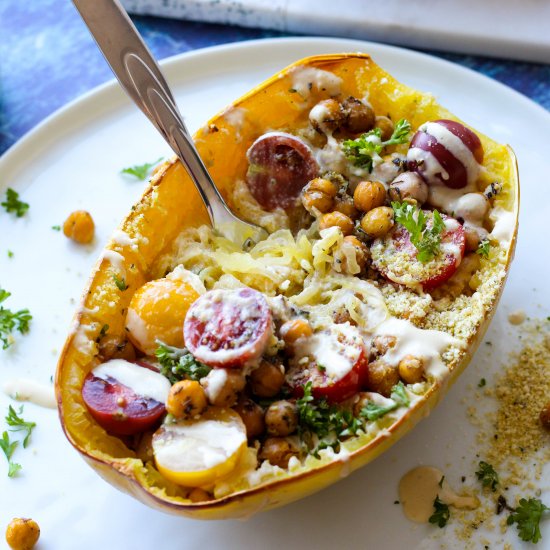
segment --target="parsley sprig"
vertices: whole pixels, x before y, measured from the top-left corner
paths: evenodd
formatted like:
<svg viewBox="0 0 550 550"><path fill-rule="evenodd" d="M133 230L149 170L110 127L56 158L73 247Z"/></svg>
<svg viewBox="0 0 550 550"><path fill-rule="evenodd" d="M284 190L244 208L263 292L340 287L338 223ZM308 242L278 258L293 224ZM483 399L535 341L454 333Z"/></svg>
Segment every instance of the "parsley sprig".
<svg viewBox="0 0 550 550"><path fill-rule="evenodd" d="M29 332L29 327L32 316L27 308L14 312L0 305L0 340L2 343L2 349L7 349L13 343L13 338L11 335L14 330L18 330L22 334ZM2 304L5 300L11 296L11 293L1 288L0 289L0 304Z"/></svg>
<svg viewBox="0 0 550 550"><path fill-rule="evenodd" d="M477 247L476 254L477 254L485 258L488 258L489 256L491 244L489 239L483 239L479 244L478 249Z"/></svg>
<svg viewBox="0 0 550 550"><path fill-rule="evenodd" d="M164 157L161 157L155 161L151 163L145 163L141 165L136 165L122 169L121 173L133 176L140 180L145 180L151 171L153 167L157 165Z"/></svg>
<svg viewBox="0 0 550 550"><path fill-rule="evenodd" d="M14 477L21 468L21 465L12 461L11 458L19 443L18 441L11 441L8 432L4 431L0 440L0 447L4 453L8 462L8 477Z"/></svg>
<svg viewBox="0 0 550 550"><path fill-rule="evenodd" d="M360 415L370 421L378 420L380 418L384 416L388 413L402 406L407 406L410 404L410 400L407 394L404 386L401 381L392 388L391 397L392 402L382 406L370 401L367 404L361 411Z"/></svg>
<svg viewBox="0 0 550 550"><path fill-rule="evenodd" d="M346 158L356 166L365 169L371 172L373 168L374 160L380 158L380 154L387 146L406 143L408 139L411 129L410 123L406 119L401 119L396 124L390 140L382 141L382 133L380 128L375 128L368 132L353 140L345 140L343 143L343 150Z"/></svg>
<svg viewBox="0 0 550 550"><path fill-rule="evenodd" d="M204 364L196 360L186 348L178 348L167 345L157 340L158 347L155 354L161 366L160 372L173 384L178 381L184 379L188 379L197 381L204 377L210 372L211 368Z"/></svg>
<svg viewBox="0 0 550 550"><path fill-rule="evenodd" d="M439 212L435 209L432 214L432 225L428 228L428 218L423 210L419 209L408 203L391 202L394 212L395 220L403 226L410 233L410 240L417 250L417 258L420 262L425 263L431 260L439 253L442 235L445 228L444 222Z"/></svg>
<svg viewBox="0 0 550 550"><path fill-rule="evenodd" d="M23 406L20 407L18 412L10 405L8 410L8 414L5 419L12 432L17 432L22 431L25 435L23 441L23 447L25 448L28 446L29 440L33 430L36 426L36 422L30 422L26 421L20 416L23 412Z"/></svg>
<svg viewBox="0 0 550 550"><path fill-rule="evenodd" d="M484 461L479 461L479 469L475 473L477 477L481 482L483 487L491 488L493 492L495 491L497 486L499 483L499 478L497 473L494 469L493 466Z"/></svg>
<svg viewBox="0 0 550 550"><path fill-rule="evenodd" d="M434 508L434 512L429 518L429 522L433 524L437 524L440 528L444 528L450 518L450 513L449 506L441 501L438 494L435 499L433 504Z"/></svg>
<svg viewBox="0 0 550 550"><path fill-rule="evenodd" d="M538 499L532 498L528 499L522 498L519 502L519 506L509 516L507 520L508 526L516 522L519 536L524 541L536 543L542 538L539 525L545 511L550 511L550 508L545 505Z"/></svg>
<svg viewBox="0 0 550 550"><path fill-rule="evenodd" d="M19 193L9 187L6 192L6 198L4 202L0 203L5 209L9 213L14 213L18 217L22 217L26 213L29 208L29 204L19 200Z"/></svg>

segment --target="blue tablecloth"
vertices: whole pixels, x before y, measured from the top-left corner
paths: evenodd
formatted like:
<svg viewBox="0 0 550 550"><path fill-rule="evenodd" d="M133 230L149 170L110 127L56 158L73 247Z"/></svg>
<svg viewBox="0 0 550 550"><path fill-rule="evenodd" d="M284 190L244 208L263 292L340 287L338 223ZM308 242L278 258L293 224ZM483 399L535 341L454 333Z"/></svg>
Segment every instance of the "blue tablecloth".
<svg viewBox="0 0 550 550"><path fill-rule="evenodd" d="M111 78L112 74L72 4L66 0L34 0L28 3L17 0L3 0L0 4L0 155L44 118L71 100ZM155 55L159 59L207 46L267 37L288 36L280 33L257 29L247 29L222 25L203 24L149 17L135 17L134 21ZM473 56L428 52L481 72L514 88L550 110L550 65L517 62Z"/></svg>

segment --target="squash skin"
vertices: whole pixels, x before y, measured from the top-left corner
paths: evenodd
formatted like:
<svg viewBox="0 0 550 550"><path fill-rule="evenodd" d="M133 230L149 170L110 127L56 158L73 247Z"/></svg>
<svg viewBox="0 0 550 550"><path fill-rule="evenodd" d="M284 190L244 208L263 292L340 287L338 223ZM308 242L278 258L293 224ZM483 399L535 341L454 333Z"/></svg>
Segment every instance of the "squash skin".
<svg viewBox="0 0 550 550"><path fill-rule="evenodd" d="M255 513L295 501L328 486L379 456L431 411L470 361L486 331L504 286L504 278L475 335L468 342L467 351L452 369L444 385L432 386L417 404L389 428L366 445L350 453L345 461L338 460L300 474L285 478L213 501L191 503L180 488L150 470L118 438L108 435L90 416L79 393L84 377L97 365L95 340L104 324L109 324L109 334L124 335L124 317L119 311L128 307L132 293L118 290L113 281L113 274L120 275L118 266L102 256L96 265L58 363L55 386L61 424L69 441L105 480L148 505L169 513L200 519L246 518ZM426 120L457 118L436 103L432 96L411 89L399 83L375 64L368 55L352 53L311 57L294 63L242 97L229 108L244 108L248 115L240 128L230 124L225 116L227 110L219 114L194 136L198 149L221 193L228 201L231 188L237 178L244 177L247 167L245 153L249 146L265 129L283 129L306 123L307 109L302 109L296 94L289 91L292 86L291 69L302 66L332 71L343 79L343 94L364 97L367 90L372 107L379 113L391 113L393 119L408 118L415 129ZM173 159L160 167L140 201L134 207L120 228L138 243L137 249L111 241L106 248L122 255L126 284L135 289L146 281L150 267L185 226L209 223L207 213L198 194L179 161ZM507 274L516 244L519 203L519 180L514 152L476 132L480 137L486 153L485 165L505 183L502 206L514 215L515 229L502 266Z"/></svg>

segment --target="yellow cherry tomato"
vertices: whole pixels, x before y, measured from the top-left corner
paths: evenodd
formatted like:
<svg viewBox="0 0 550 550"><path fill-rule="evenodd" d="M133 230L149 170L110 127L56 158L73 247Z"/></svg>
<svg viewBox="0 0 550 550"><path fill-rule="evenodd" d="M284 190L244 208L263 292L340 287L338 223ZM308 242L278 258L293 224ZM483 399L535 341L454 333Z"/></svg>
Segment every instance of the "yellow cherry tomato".
<svg viewBox="0 0 550 550"><path fill-rule="evenodd" d="M148 282L139 288L133 296L128 309L126 324L128 331L128 335L133 344L146 354L153 355L157 347L156 339L170 346L183 347L184 343L183 330L183 324L190 305L200 296L189 283L179 279L162 278Z"/></svg>
<svg viewBox="0 0 550 550"><path fill-rule="evenodd" d="M202 487L210 485L230 474L238 465L247 446L247 437L246 428L239 414L231 409L211 407L199 419L185 420L164 424L153 436L152 445L157 469L166 478L178 484L190 487Z"/></svg>

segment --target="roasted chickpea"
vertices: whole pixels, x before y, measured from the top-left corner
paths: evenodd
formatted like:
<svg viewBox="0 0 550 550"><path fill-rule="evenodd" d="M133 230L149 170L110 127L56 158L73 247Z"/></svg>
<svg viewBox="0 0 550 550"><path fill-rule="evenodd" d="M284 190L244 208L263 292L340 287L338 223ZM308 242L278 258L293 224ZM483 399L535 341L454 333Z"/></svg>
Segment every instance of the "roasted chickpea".
<svg viewBox="0 0 550 550"><path fill-rule="evenodd" d="M369 251L366 245L353 235L344 237L342 248L347 247L353 247L355 253L355 257L359 271L363 271L366 266L369 255ZM343 272L353 274L357 273L356 269L352 270L348 264L345 253L343 255L341 267Z"/></svg>
<svg viewBox="0 0 550 550"><path fill-rule="evenodd" d="M412 384L420 382L423 379L425 368L423 359L412 355L407 355L399 362L398 369L399 375L404 382L408 384Z"/></svg>
<svg viewBox="0 0 550 550"><path fill-rule="evenodd" d="M5 537L8 544L13 550L31 550L36 544L40 535L40 529L38 525L34 520L27 518L14 518L9 524L7 528Z"/></svg>
<svg viewBox="0 0 550 550"><path fill-rule="evenodd" d="M371 106L352 96L350 96L343 101L342 106L342 110L344 114L344 124L347 130L353 133L367 132L373 128L375 120L375 113Z"/></svg>
<svg viewBox="0 0 550 550"><path fill-rule="evenodd" d="M465 233L466 245L466 252L474 252L478 249L479 245L483 239L488 238L489 234L485 228L470 224L471 223L465 222L463 228Z"/></svg>
<svg viewBox="0 0 550 550"><path fill-rule="evenodd" d="M266 360L262 360L259 366L251 372L249 379L252 392L255 395L262 398L267 398L272 397L278 394L282 387L285 379L285 374L283 366L278 363L273 363Z"/></svg>
<svg viewBox="0 0 550 550"><path fill-rule="evenodd" d="M286 345L291 345L296 342L300 338L305 338L310 337L313 333L313 329L307 320L302 318L298 318L287 321L280 327L280 334Z"/></svg>
<svg viewBox="0 0 550 550"><path fill-rule="evenodd" d="M265 429L264 414L262 407L249 398L241 398L235 407L235 411L240 415L246 428L247 436L249 440L257 437L263 433Z"/></svg>
<svg viewBox="0 0 550 550"><path fill-rule="evenodd" d="M351 234L354 228L354 224L351 218L346 215L341 213L342 212L335 211L324 214L320 219L319 226L320 230L326 229L330 227L339 227L344 235L348 235Z"/></svg>
<svg viewBox="0 0 550 550"><path fill-rule="evenodd" d="M115 335L107 334L101 338L98 343L98 353L101 359L105 361L112 359L123 359L132 362L136 360L136 352L134 346L127 340Z"/></svg>
<svg viewBox="0 0 550 550"><path fill-rule="evenodd" d="M380 128L381 132L381 140L385 141L390 139L393 133L394 129L394 125L392 121L388 117L384 116L376 116L374 125L376 128Z"/></svg>
<svg viewBox="0 0 550 550"><path fill-rule="evenodd" d="M327 99L319 102L312 108L309 114L309 120L313 127L319 132L330 134L340 126L344 119L344 115L341 109L339 102L334 99Z"/></svg>
<svg viewBox="0 0 550 550"><path fill-rule="evenodd" d="M287 468L290 458L299 454L299 450L293 442L283 437L271 437L266 439L260 451L259 456L260 460L266 460L271 464L283 468Z"/></svg>
<svg viewBox="0 0 550 550"><path fill-rule="evenodd" d="M199 382L191 380L182 380L177 382L171 387L166 403L166 408L167 412L177 418L189 419L198 417L207 409L207 400L205 391Z"/></svg>
<svg viewBox="0 0 550 550"><path fill-rule="evenodd" d="M481 225L487 213L490 206L489 200L487 198L483 193L467 193L459 198L456 203L454 210L454 217L475 224Z"/></svg>
<svg viewBox="0 0 550 550"><path fill-rule="evenodd" d="M335 199L333 209L338 212L342 213L352 219L356 217L358 214L357 208L356 208L352 197L346 194L346 195L342 197L338 197Z"/></svg>
<svg viewBox="0 0 550 550"><path fill-rule="evenodd" d="M339 185L335 182L327 178L323 178L319 177L312 180L308 183L305 189L311 191L317 191L325 194L330 197L335 197L339 189Z"/></svg>
<svg viewBox="0 0 550 550"><path fill-rule="evenodd" d="M549 401L540 412L539 418L542 426L545 430L550 431L550 401Z"/></svg>
<svg viewBox="0 0 550 550"><path fill-rule="evenodd" d="M398 369L379 359L370 363L369 364L365 384L369 390L381 394L386 397L390 397L392 388L399 382L399 374Z"/></svg>
<svg viewBox="0 0 550 550"><path fill-rule="evenodd" d="M333 208L334 202L333 198L320 191L310 191L304 190L301 197L301 201L303 206L310 214L315 215L316 211L323 213L327 212Z"/></svg>
<svg viewBox="0 0 550 550"><path fill-rule="evenodd" d="M357 209L363 212L368 212L373 209L384 205L386 198L386 190L383 184L377 181L361 181L356 188L353 197L354 203Z"/></svg>
<svg viewBox="0 0 550 550"><path fill-rule="evenodd" d="M373 360L385 354L390 349L394 347L397 341L396 337L391 335L379 335L374 338L371 345L371 350L370 354L371 360Z"/></svg>
<svg viewBox="0 0 550 550"><path fill-rule="evenodd" d="M212 500L212 495L203 489L196 487L188 494L188 498L191 502L196 503Z"/></svg>
<svg viewBox="0 0 550 550"><path fill-rule="evenodd" d="M404 172L396 177L390 184L388 191L389 198L393 201L402 202L406 200L414 200L420 205L424 204L428 198L428 186L420 175L415 172Z"/></svg>
<svg viewBox="0 0 550 550"><path fill-rule="evenodd" d="M246 377L237 369L213 368L206 377L200 380L200 384L204 389L207 397L210 404L223 407L231 407L237 402L239 394L244 388L246 383Z"/></svg>
<svg viewBox="0 0 550 550"><path fill-rule="evenodd" d="M65 221L63 225L63 232L65 236L80 244L89 244L94 238L95 225L91 215L86 211L82 210L78 210L71 213Z"/></svg>
<svg viewBox="0 0 550 550"><path fill-rule="evenodd" d="M298 423L298 414L296 404L286 400L281 400L271 404L267 410L265 416L265 422L268 435L279 436L285 436L293 434L296 431Z"/></svg>
<svg viewBox="0 0 550 550"><path fill-rule="evenodd" d="M382 237L390 231L394 224L394 215L393 208L382 206L373 209L365 214L361 220L360 224L362 229L371 237L375 238Z"/></svg>

